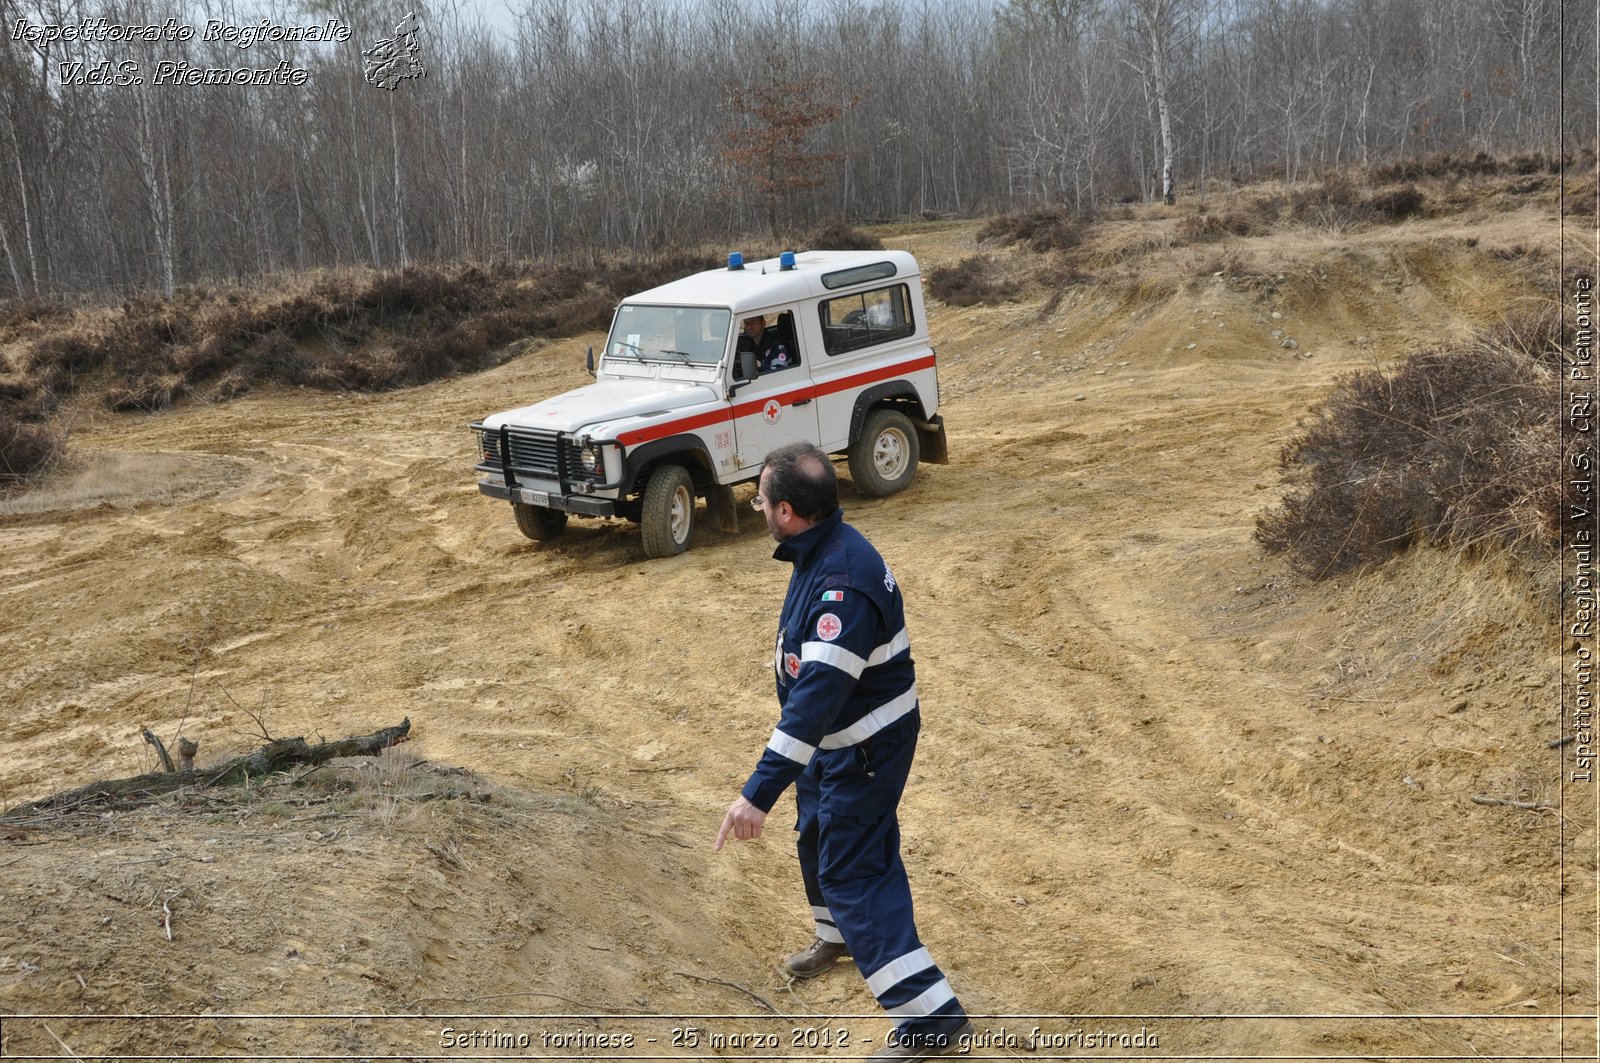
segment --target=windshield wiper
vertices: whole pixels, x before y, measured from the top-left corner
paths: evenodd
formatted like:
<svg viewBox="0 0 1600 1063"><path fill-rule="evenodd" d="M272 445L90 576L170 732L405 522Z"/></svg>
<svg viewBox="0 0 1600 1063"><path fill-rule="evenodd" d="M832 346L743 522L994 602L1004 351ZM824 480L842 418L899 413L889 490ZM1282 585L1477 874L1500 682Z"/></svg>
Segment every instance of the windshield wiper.
<svg viewBox="0 0 1600 1063"><path fill-rule="evenodd" d="M661 349L659 353L664 354L668 354L680 356L683 360L685 365L693 365L691 356L689 352L669 349Z"/></svg>
<svg viewBox="0 0 1600 1063"><path fill-rule="evenodd" d="M644 365L646 361L641 348L639 346L622 341L616 341L615 346L628 349L637 361Z"/></svg>

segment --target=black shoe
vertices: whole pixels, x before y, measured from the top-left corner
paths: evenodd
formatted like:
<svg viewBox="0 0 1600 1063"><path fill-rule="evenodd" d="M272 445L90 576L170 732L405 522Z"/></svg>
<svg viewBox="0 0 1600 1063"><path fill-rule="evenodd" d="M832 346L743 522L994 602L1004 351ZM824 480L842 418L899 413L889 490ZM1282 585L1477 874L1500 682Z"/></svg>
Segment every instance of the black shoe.
<svg viewBox="0 0 1600 1063"><path fill-rule="evenodd" d="M815 977L824 973L833 967L839 959L847 955L849 950L845 944L829 942L817 938L805 949L789 955L783 961L784 968L795 977L804 979Z"/></svg>

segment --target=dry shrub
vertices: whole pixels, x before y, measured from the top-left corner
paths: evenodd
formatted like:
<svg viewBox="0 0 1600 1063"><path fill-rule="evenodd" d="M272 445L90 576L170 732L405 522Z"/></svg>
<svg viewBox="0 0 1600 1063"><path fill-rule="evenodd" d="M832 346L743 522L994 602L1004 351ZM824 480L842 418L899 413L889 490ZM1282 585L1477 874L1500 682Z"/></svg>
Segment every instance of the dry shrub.
<svg viewBox="0 0 1600 1063"><path fill-rule="evenodd" d="M48 426L26 423L7 413L0 412L0 488L14 485L46 471L64 455L64 440L60 432Z"/></svg>
<svg viewBox="0 0 1600 1063"><path fill-rule="evenodd" d="M1180 220L1176 228L1180 240L1185 243L1198 243L1216 240L1231 236L1242 237L1253 235L1258 231L1255 223L1244 214L1235 212L1217 213L1203 212L1186 216Z"/></svg>
<svg viewBox="0 0 1600 1063"><path fill-rule="evenodd" d="M25 349L23 376L8 381L0 403L25 418L37 392L68 394L84 374L107 368L114 379L101 401L113 410L160 410L191 393L226 400L265 384L309 385L318 388L376 390L411 385L490 365L511 342L533 336L553 338L606 327L620 298L713 265L703 254L676 252L644 258L604 258L590 265L507 263L409 267L398 271L322 275L295 295L265 295L234 287L186 286L171 301L152 295L132 296L97 329L67 327L35 339ZM41 321L56 311L37 307L26 312ZM313 360L305 345L316 341L325 351Z"/></svg>
<svg viewBox="0 0 1600 1063"><path fill-rule="evenodd" d="M170 410L174 402L189 392L189 386L182 375L173 373L148 373L131 379L122 385L109 389L102 398L103 405L108 409L118 412L157 412Z"/></svg>
<svg viewBox="0 0 1600 1063"><path fill-rule="evenodd" d="M1367 210L1388 220L1397 221L1424 214L1425 196L1413 183L1381 190L1366 198L1363 205Z"/></svg>
<svg viewBox="0 0 1600 1063"><path fill-rule="evenodd" d="M52 333L35 341L28 347L23 359L25 368L45 379L56 381L90 371L105 363L108 357L108 348L103 339L80 330Z"/></svg>
<svg viewBox="0 0 1600 1063"><path fill-rule="evenodd" d="M1313 579L1383 560L1418 542L1470 547L1547 548L1557 543L1564 498L1560 470L1562 444L1558 420L1559 368L1565 326L1559 312L1511 320L1456 347L1424 350L1392 370L1362 370L1342 381L1331 396L1312 410L1310 425L1284 448L1281 460L1289 490L1281 506L1258 519L1255 537L1268 551L1286 554L1293 567Z"/></svg>
<svg viewBox="0 0 1600 1063"><path fill-rule="evenodd" d="M1427 177L1456 177L1474 175L1493 175L1501 172L1501 163L1489 154L1481 151L1471 155L1453 152L1438 152L1412 156L1375 165L1369 171L1376 181L1387 183L1408 182Z"/></svg>
<svg viewBox="0 0 1600 1063"><path fill-rule="evenodd" d="M1600 199L1600 193L1594 180L1574 184L1563 201L1564 213L1570 216L1595 217L1597 213L1597 199Z"/></svg>
<svg viewBox="0 0 1600 1063"><path fill-rule="evenodd" d="M803 241L803 245L809 248L833 250L881 250L885 247L879 238L850 225L841 219L822 226L810 232Z"/></svg>
<svg viewBox="0 0 1600 1063"><path fill-rule="evenodd" d="M356 300L356 306L372 312L382 320L417 317L432 321L443 317L458 316L483 306L490 280L477 266L467 265L450 273L435 267L412 267L377 274Z"/></svg>
<svg viewBox="0 0 1600 1063"><path fill-rule="evenodd" d="M1226 249L1208 255L1198 262L1195 271L1195 276L1199 278L1208 278L1218 276L1228 277L1242 271L1244 260L1236 250Z"/></svg>
<svg viewBox="0 0 1600 1063"><path fill-rule="evenodd" d="M524 335L534 332L555 336L571 335L582 332L604 329L610 325L616 305L627 293L611 291L589 290L562 302L553 309L553 318L536 330L522 331Z"/></svg>
<svg viewBox="0 0 1600 1063"><path fill-rule="evenodd" d="M9 302L0 311L0 341L9 340L27 331L31 326L64 322L72 317L72 311L68 306L57 301L36 297Z"/></svg>
<svg viewBox="0 0 1600 1063"><path fill-rule="evenodd" d="M27 373L12 373L0 377L0 409L24 420L37 420L54 409L55 403L45 387L37 377Z"/></svg>
<svg viewBox="0 0 1600 1063"><path fill-rule="evenodd" d="M590 273L594 285L615 295L614 304L623 296L652 288L687 275L715 267L718 263L713 257L690 252L678 251L642 258L601 260Z"/></svg>
<svg viewBox="0 0 1600 1063"><path fill-rule="evenodd" d="M1546 151L1517 152L1502 157L1480 151L1470 154L1463 152L1436 152L1397 159L1370 167L1368 172L1372 180L1379 183L1411 182L1424 178L1454 179L1473 176L1504 177L1540 174L1558 174L1575 160L1561 153Z"/></svg>
<svg viewBox="0 0 1600 1063"><path fill-rule="evenodd" d="M1007 275L998 261L991 256L981 254L966 257L954 265L935 267L928 272L928 292L949 306L993 305L1017 299L1021 290L1021 282Z"/></svg>
<svg viewBox="0 0 1600 1063"><path fill-rule="evenodd" d="M1290 221L1338 230L1357 228L1375 220L1375 212L1363 201L1350 177L1342 172L1330 173L1317 184L1298 187L1287 196L1287 213Z"/></svg>
<svg viewBox="0 0 1600 1063"><path fill-rule="evenodd" d="M1037 253L1068 250L1081 244L1087 231L1087 225L1083 218L1073 216L1066 209L1054 206L1042 206L1019 212L1004 214L991 219L976 235L980 243L996 242L1003 246L1020 244Z"/></svg>

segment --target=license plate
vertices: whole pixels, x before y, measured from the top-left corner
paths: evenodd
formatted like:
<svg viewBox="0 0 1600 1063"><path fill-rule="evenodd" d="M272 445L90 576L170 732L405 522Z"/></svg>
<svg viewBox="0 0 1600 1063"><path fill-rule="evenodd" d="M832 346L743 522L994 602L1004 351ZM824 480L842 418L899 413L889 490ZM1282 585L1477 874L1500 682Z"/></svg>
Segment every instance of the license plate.
<svg viewBox="0 0 1600 1063"><path fill-rule="evenodd" d="M549 493L545 491L525 488L519 488L521 500L524 504L548 507L550 498Z"/></svg>

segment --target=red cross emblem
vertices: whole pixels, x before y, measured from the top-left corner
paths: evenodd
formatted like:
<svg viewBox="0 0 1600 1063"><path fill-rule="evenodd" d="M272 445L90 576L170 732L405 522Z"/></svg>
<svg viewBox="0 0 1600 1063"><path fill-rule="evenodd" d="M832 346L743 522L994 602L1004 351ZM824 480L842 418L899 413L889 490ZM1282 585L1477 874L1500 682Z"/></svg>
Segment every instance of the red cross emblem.
<svg viewBox="0 0 1600 1063"><path fill-rule="evenodd" d="M769 399L763 408L762 413L764 420L770 424L774 424L780 418L781 412L781 404L775 399Z"/></svg>
<svg viewBox="0 0 1600 1063"><path fill-rule="evenodd" d="M834 614L828 613L819 618L816 629L819 637L825 641L831 642L837 638L842 630L842 621Z"/></svg>

